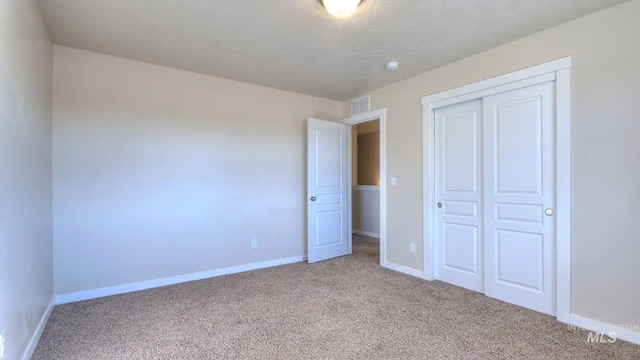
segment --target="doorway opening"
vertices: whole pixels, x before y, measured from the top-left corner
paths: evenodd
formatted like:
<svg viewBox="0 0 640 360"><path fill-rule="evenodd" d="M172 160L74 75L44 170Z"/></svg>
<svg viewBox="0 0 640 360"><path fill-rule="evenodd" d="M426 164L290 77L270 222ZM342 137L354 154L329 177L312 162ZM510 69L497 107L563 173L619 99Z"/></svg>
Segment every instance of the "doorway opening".
<svg viewBox="0 0 640 360"><path fill-rule="evenodd" d="M386 259L387 200L386 177L386 107L357 114L345 119L341 123L311 118L307 122L307 262L313 263L343 256L353 253L353 184L358 185L357 181L353 183L352 172L354 168L351 163L358 160L352 156L353 147L352 142L353 133L357 134L356 125L377 120L378 136L378 156L377 185L373 185L378 191L378 232L373 231L359 234L373 239L356 238L358 248L363 239L373 244L376 234L379 238L379 264L383 267L392 266ZM361 221L355 227L361 227L362 215L357 218ZM355 230L367 231L360 228Z"/></svg>
<svg viewBox="0 0 640 360"><path fill-rule="evenodd" d="M369 254L373 261L378 256L380 266L388 267L386 252L387 246L387 179L386 150L387 108L374 110L360 113L343 120L343 123L350 127L351 133L349 141L348 171L352 174L348 177L351 188L348 201L349 221L348 233L349 253L353 254L355 248L355 254ZM360 129L360 135L364 135L361 142L365 154L374 153L374 156L366 155L366 160L361 161L368 163L364 167L369 169L374 168L373 175L371 171L358 177L358 129ZM362 213L356 213L356 206L358 211L365 207L367 211L364 218ZM378 131L376 135L367 139L367 134ZM371 145L371 141L377 141L378 146ZM370 166L371 161L377 165ZM363 169L364 173L369 170Z"/></svg>
<svg viewBox="0 0 640 360"><path fill-rule="evenodd" d="M351 146L352 199L351 207L352 218L352 255L361 256L376 262L380 257L380 125L379 118L352 126L351 133L352 138Z"/></svg>

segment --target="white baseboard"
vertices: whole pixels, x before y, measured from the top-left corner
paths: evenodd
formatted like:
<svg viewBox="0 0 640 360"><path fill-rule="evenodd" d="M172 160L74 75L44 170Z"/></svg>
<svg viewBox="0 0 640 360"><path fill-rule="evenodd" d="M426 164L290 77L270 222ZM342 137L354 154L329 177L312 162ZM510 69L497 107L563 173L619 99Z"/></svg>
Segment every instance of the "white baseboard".
<svg viewBox="0 0 640 360"><path fill-rule="evenodd" d="M358 230L352 230L352 233L356 234L370 237L375 238L380 238L380 234L366 231Z"/></svg>
<svg viewBox="0 0 640 360"><path fill-rule="evenodd" d="M45 310L25 350L21 359L24 360L30 360L34 353L42 334L44 330L55 305L54 299L52 299L50 303Z"/></svg>
<svg viewBox="0 0 640 360"><path fill-rule="evenodd" d="M385 267L389 269L422 279L424 279L424 272L420 270L418 270L404 266L400 265L387 261Z"/></svg>
<svg viewBox="0 0 640 360"><path fill-rule="evenodd" d="M189 274L158 279L97 289L67 294L57 295L55 298L55 304L63 304L87 300L149 289L182 283L249 271L284 265L301 262L305 259L303 256L279 259L230 267Z"/></svg>
<svg viewBox="0 0 640 360"><path fill-rule="evenodd" d="M634 330L633 328L638 328L640 324L633 324L617 325L609 324L588 318L573 314L570 316L571 325L584 330L592 331L607 334L613 332L616 334L616 338L622 340L638 345L640 345L640 332Z"/></svg>

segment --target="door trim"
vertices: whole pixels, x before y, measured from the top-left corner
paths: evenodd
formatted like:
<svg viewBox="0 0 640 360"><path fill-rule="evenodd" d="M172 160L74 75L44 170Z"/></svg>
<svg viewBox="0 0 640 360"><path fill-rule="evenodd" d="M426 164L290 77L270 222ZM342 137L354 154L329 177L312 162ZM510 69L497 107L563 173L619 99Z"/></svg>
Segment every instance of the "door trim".
<svg viewBox="0 0 640 360"><path fill-rule="evenodd" d="M435 180L435 109L441 107L487 96L493 94L555 80L556 96L556 204L557 208L556 241L556 315L558 320L565 323L571 323L571 134L570 71L573 61L571 56L563 58L474 83L428 96L422 97L423 113L423 241L424 278L431 281L435 279L435 244Z"/></svg>
<svg viewBox="0 0 640 360"><path fill-rule="evenodd" d="M345 124L351 126L370 121L379 120L380 128L380 183L379 187L380 191L380 266L387 267L387 176L387 152L386 148L387 130L387 107L376 110L360 113L347 118L342 121ZM352 189L352 136L348 137L348 174L349 188ZM352 214L353 210L352 197L352 190L348 195L349 217L349 229L352 229ZM349 235L349 253L352 253L352 234L350 230Z"/></svg>

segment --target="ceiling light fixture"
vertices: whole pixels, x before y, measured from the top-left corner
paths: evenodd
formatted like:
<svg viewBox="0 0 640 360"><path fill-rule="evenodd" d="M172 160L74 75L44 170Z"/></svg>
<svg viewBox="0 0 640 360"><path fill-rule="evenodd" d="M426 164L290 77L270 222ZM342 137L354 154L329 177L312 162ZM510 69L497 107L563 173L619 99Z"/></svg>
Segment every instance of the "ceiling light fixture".
<svg viewBox="0 0 640 360"><path fill-rule="evenodd" d="M386 70L389 71L394 71L398 70L400 66L399 62L395 61L391 61L386 64Z"/></svg>
<svg viewBox="0 0 640 360"><path fill-rule="evenodd" d="M346 17L354 13L362 1L363 0L320 0L323 5L330 14L336 17Z"/></svg>

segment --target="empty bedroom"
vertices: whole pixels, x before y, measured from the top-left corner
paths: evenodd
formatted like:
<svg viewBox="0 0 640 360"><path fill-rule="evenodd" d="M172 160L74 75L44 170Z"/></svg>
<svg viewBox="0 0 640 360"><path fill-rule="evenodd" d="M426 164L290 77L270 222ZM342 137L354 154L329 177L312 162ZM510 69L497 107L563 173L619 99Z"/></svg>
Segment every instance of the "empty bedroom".
<svg viewBox="0 0 640 360"><path fill-rule="evenodd" d="M635 111L640 91L640 0L276 0L0 0L0 360L268 359L640 359L640 220L640 117Z"/></svg>

